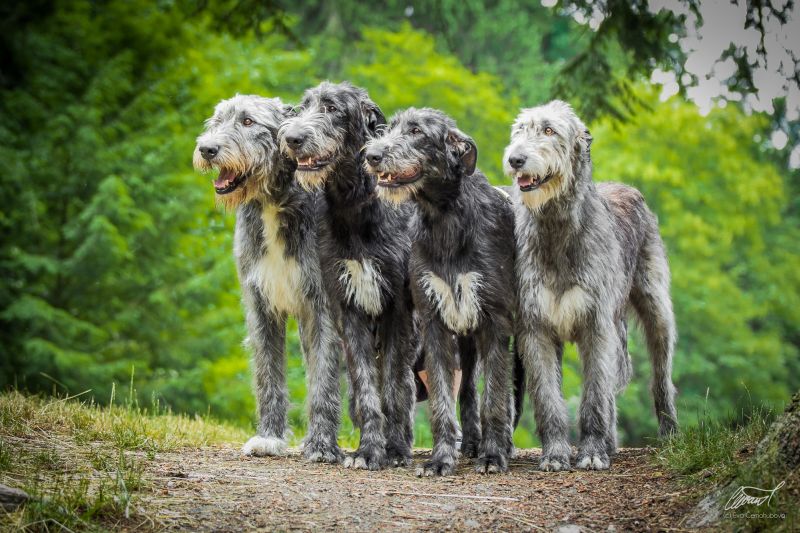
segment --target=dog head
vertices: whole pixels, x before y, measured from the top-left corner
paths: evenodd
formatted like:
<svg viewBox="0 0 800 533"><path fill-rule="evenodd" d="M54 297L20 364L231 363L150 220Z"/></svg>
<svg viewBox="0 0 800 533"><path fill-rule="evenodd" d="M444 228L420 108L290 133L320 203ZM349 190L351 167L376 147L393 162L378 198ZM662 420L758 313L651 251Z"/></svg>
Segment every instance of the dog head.
<svg viewBox="0 0 800 533"><path fill-rule="evenodd" d="M414 196L425 188L446 182L457 186L462 177L474 174L477 160L477 146L472 139L457 128L454 120L439 110L410 108L396 114L382 135L368 142L365 148L365 167L368 172L377 176L378 192L381 198L394 203L400 203Z"/></svg>
<svg viewBox="0 0 800 533"><path fill-rule="evenodd" d="M279 170L281 155L278 145L278 131L281 124L292 112L290 107L277 98L265 98L253 95L238 95L217 104L213 115L205 122L205 130L197 139L192 161L195 168L203 172L218 171L218 176L213 182L218 200L228 208L233 208L267 192L272 180Z"/></svg>
<svg viewBox="0 0 800 533"><path fill-rule="evenodd" d="M560 196L573 187L577 179L584 175L583 167L590 163L589 151L592 138L585 126L569 105L562 101L554 100L544 105L522 110L512 127L511 142L505 149L503 163L505 173L515 179L523 203L533 210L538 210L549 201Z"/></svg>
<svg viewBox="0 0 800 533"><path fill-rule="evenodd" d="M345 161L356 161L363 146L386 121L378 106L370 100L367 92L346 82L336 84L326 81L306 92L298 110L298 114L284 123L279 132L281 147L284 153L297 161L296 178L303 187L309 189L322 186L335 169Z"/></svg>

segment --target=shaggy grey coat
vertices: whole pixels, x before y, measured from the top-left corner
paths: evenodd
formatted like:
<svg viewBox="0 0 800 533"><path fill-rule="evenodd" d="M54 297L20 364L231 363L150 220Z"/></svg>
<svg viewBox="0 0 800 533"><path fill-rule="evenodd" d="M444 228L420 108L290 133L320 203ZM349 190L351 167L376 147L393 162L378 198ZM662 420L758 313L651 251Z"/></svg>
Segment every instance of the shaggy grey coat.
<svg viewBox="0 0 800 533"><path fill-rule="evenodd" d="M438 110L412 108L395 115L384 135L369 142L366 148L367 168L378 177L379 193L388 202L402 205L406 199L412 199L417 206L412 221L411 283L415 308L421 317L422 339L429 385L431 420L434 442L433 456L416 473L427 476L452 474L457 461L455 406L451 386L457 354L461 354L464 375L461 396L463 435L462 453L477 458L477 470L483 473L505 471L512 446L511 362L509 340L512 333L515 294L513 224L511 204L505 195L491 186L484 175L476 170L477 148L473 140L458 129L453 120ZM482 360L485 384L479 421L477 416L476 359Z"/></svg>
<svg viewBox="0 0 800 533"><path fill-rule="evenodd" d="M517 275L520 290L516 340L526 363L531 397L543 449L540 467L544 471L569 469L571 451L568 439L568 416L561 390L561 363L563 342L577 342L585 379L579 413L580 439L576 461L580 469L607 469L616 450L616 393L627 385L632 371L627 346L626 313L634 309L644 329L654 374L652 389L661 435L667 435L677 427L671 371L676 332L670 296L667 258L655 218L637 189L617 183L593 183L590 153L591 136L568 104L554 101L543 106L522 110L513 126L510 144L504 154L504 168L517 182L513 194L516 215Z"/></svg>
<svg viewBox="0 0 800 533"><path fill-rule="evenodd" d="M345 459L345 466L373 470L389 465L399 466L411 464L415 389L412 370L416 352L412 337L412 305L408 282L408 261L411 244L408 231L408 212L383 204L377 197L375 178L366 173L363 166L363 145L386 122L377 105L370 100L366 92L347 83L336 84L325 82L305 93L297 116L286 122L279 132L284 152L297 160L296 179L308 189L321 188L319 245L323 276L344 348L351 388L351 416L361 432L359 447L353 455Z"/></svg>
<svg viewBox="0 0 800 533"><path fill-rule="evenodd" d="M286 452L286 423L287 401L285 343L287 317L293 315L298 321L308 383L309 411L308 431L302 453L311 461L338 462L343 458L337 442L340 413L338 370L338 343L326 294L322 287L322 275L317 249L318 195L304 190L293 179L295 161L280 154L277 137L279 125L294 112L278 99L241 95L219 103L198 139L193 162L200 171L219 170L219 177L213 182L219 202L236 210L234 250L246 316L248 335L247 344L252 348L258 416L257 434L244 445L243 452L248 455L277 455Z"/></svg>

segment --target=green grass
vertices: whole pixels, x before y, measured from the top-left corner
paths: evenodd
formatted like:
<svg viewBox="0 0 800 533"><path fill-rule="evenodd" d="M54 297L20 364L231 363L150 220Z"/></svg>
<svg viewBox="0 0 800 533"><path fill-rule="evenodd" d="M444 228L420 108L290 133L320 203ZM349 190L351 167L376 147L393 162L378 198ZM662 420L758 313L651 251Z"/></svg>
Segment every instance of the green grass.
<svg viewBox="0 0 800 533"><path fill-rule="evenodd" d="M765 434L774 416L771 410L757 408L743 418L723 420L711 420L701 416L697 426L688 427L666 442L657 454L658 461L674 472L683 475L688 482L694 482L700 479L708 479L717 480L730 478L738 472L741 462L753 452L756 444Z"/></svg>
<svg viewBox="0 0 800 533"><path fill-rule="evenodd" d="M698 425L687 428L666 442L656 454L656 460L669 470L679 475L679 480L687 490L686 497L694 502L722 488L720 506L724 506L728 499L739 487L745 486L772 489L784 480L785 485L776 493L768 506L760 507L745 506L732 512L742 515L725 518L723 509L723 521L720 526L724 530L769 531L796 531L800 523L800 511L797 504L797 498L800 491L800 470L787 471L782 462L777 460L773 449L758 445L768 433L776 415L771 409L755 408L748 415L720 421L700 417ZM763 515L784 514L783 519Z"/></svg>
<svg viewBox="0 0 800 533"><path fill-rule="evenodd" d="M203 418L172 414L157 407L150 409L140 408L132 398L122 406L101 407L91 402L81 402L79 398L45 398L11 392L0 394L0 483L23 489L31 496L31 500L19 510L9 513L0 511L0 530L41 531L104 531L121 527L130 528L153 523L136 504L136 492L147 486L143 476L145 462L157 453L226 442L242 443L248 435L242 429Z"/></svg>

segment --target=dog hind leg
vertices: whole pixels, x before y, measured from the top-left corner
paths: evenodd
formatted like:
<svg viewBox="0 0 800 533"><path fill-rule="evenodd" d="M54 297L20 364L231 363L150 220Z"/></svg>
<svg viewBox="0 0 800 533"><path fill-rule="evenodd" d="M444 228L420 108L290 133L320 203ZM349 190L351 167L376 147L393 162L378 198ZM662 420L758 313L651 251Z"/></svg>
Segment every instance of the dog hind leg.
<svg viewBox="0 0 800 533"><path fill-rule="evenodd" d="M307 387L309 399L309 417L308 432L304 440L303 453L306 459L312 462L323 462L332 463L341 462L343 455L337 441L340 416L340 398L338 365L340 348L331 317L326 308L321 308L308 312L298 320L302 347L307 368Z"/></svg>
<svg viewBox="0 0 800 533"><path fill-rule="evenodd" d="M466 457L477 458L480 452L481 434L480 418L478 400L478 370L477 351L473 335L458 337L458 346L462 372L462 379L459 394L459 404L462 433L461 453Z"/></svg>

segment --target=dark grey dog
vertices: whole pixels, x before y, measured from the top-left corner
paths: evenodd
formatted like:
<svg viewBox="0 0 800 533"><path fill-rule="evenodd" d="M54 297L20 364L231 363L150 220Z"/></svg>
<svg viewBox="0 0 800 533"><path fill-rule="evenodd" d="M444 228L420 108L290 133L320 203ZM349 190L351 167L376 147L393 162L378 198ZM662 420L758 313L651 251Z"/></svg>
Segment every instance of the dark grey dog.
<svg viewBox="0 0 800 533"><path fill-rule="evenodd" d="M367 168L378 177L379 194L389 202L400 203L410 197L418 206L412 224L413 243L410 266L414 304L421 317L423 346L429 379L431 418L434 441L433 458L417 471L418 476L446 475L452 473L457 460L455 412L451 386L456 354L477 353L483 364L485 382L480 423L462 395L463 449L466 454L479 442L477 468L481 472L505 472L512 445L511 359L508 347L512 332L515 295L513 215L511 205L506 196L491 186L484 175L476 170L477 148L472 139L457 129L453 120L438 110L412 108L395 115L384 135L368 143L366 149ZM478 377L464 365L464 380L474 384Z"/></svg>
<svg viewBox="0 0 800 533"><path fill-rule="evenodd" d="M375 179L364 171L362 146L385 120L377 105L370 100L366 92L347 83L334 84L325 82L305 93L297 116L286 121L279 131L282 149L297 161L296 179L304 188L323 188L319 242L323 277L344 347L351 387L351 414L361 433L360 444L354 455L345 459L345 466L374 470L388 465L410 465L413 440L412 420L415 392L412 367L416 353L411 343L412 312L407 269L410 246L407 212L384 205L377 197Z"/></svg>
<svg viewBox="0 0 800 533"><path fill-rule="evenodd" d="M218 104L203 133L198 138L193 160L195 167L203 171L218 170L220 175L214 182L218 200L228 208L237 208L234 247L253 356L259 422L258 433L244 445L243 452L248 455L277 455L285 452L287 396L284 347L287 315L294 315L299 322L302 348L306 362L310 403L308 433L304 443L304 456L313 461L338 462L343 457L336 441L340 414L338 371L338 343L325 293L322 289L322 276L317 251L316 208L317 198L294 183L295 161L282 156L278 147L277 134L280 125L293 111L279 100L250 96L237 96Z"/></svg>
<svg viewBox="0 0 800 533"><path fill-rule="evenodd" d="M511 142L504 154L504 170L517 181L514 194L516 218L517 272L520 294L517 340L530 376L529 388L543 449L541 470L569 469L571 451L568 439L568 417L561 391L561 358L563 341L577 342L584 372L584 385L580 411L580 443L576 460L580 469L609 469L611 455L616 452L616 393L627 385L632 371L627 346L626 312L631 306L643 325L654 373L652 388L661 436L671 433L677 426L671 370L676 331L669 289L669 270L656 219L637 190L618 183L593 183L590 150L591 137L583 124L565 102L554 101L542 106L523 110L512 127Z"/></svg>

